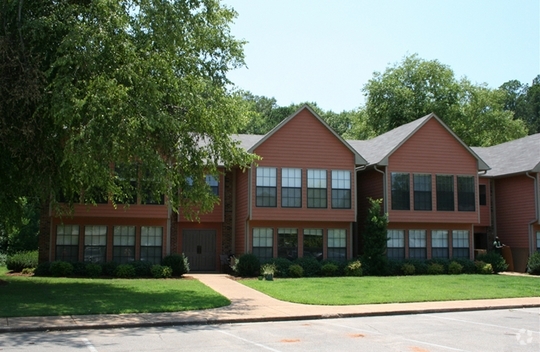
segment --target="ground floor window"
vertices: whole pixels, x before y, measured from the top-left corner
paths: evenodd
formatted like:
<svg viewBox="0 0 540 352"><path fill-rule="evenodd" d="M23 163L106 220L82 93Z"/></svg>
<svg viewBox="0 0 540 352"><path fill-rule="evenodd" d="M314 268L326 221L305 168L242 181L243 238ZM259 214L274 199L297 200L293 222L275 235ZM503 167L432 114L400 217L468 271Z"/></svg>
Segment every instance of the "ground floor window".
<svg viewBox="0 0 540 352"><path fill-rule="evenodd" d="M114 226L113 231L113 261L117 263L127 263L131 262L135 260L135 226Z"/></svg>
<svg viewBox="0 0 540 352"><path fill-rule="evenodd" d="M420 259L427 259L426 242L426 230L409 230L409 258Z"/></svg>
<svg viewBox="0 0 540 352"><path fill-rule="evenodd" d="M303 256L309 258L313 257L319 261L323 259L323 229L304 229L303 236Z"/></svg>
<svg viewBox="0 0 540 352"><path fill-rule="evenodd" d="M432 258L449 258L448 230L432 230Z"/></svg>
<svg viewBox="0 0 540 352"><path fill-rule="evenodd" d="M56 260L66 261L71 262L78 262L79 242L79 225L58 225L56 235Z"/></svg>
<svg viewBox="0 0 540 352"><path fill-rule="evenodd" d="M452 254L453 258L464 258L469 259L469 231L465 230L452 230Z"/></svg>
<svg viewBox="0 0 540 352"><path fill-rule="evenodd" d="M273 258L273 228L253 228L253 254L262 262L268 261Z"/></svg>
<svg viewBox="0 0 540 352"><path fill-rule="evenodd" d="M278 258L286 258L290 260L295 260L298 256L298 230L291 228L278 228Z"/></svg>
<svg viewBox="0 0 540 352"><path fill-rule="evenodd" d="M161 264L162 256L163 227L153 227L141 226L141 253L140 259L155 264Z"/></svg>
<svg viewBox="0 0 540 352"><path fill-rule="evenodd" d="M107 229L108 227L101 225L92 225L84 227L84 262L105 262L106 258Z"/></svg>
<svg viewBox="0 0 540 352"><path fill-rule="evenodd" d="M389 259L405 259L405 236L403 230L387 230L387 234L388 238L387 243L387 255Z"/></svg>
<svg viewBox="0 0 540 352"><path fill-rule="evenodd" d="M536 243L537 251L540 252L540 232L539 230L536 234Z"/></svg>
<svg viewBox="0 0 540 352"><path fill-rule="evenodd" d="M331 260L340 261L345 261L347 257L346 256L346 229L328 229L328 240L327 259Z"/></svg>

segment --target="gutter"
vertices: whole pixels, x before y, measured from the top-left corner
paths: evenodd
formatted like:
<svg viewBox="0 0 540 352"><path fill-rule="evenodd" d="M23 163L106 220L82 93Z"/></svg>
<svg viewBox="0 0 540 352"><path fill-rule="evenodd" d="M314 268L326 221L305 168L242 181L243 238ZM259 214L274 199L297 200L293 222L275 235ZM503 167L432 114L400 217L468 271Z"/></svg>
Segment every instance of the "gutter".
<svg viewBox="0 0 540 352"><path fill-rule="evenodd" d="M540 208L539 201L540 203L540 197L538 187L538 181L537 176L533 176L529 175L529 172L526 172L525 175L530 178L534 180L534 189L535 211L536 219L534 219L528 224L529 238L529 255L532 255L536 250L535 239L535 235L533 229L533 225L536 223L540 223L540 216L539 212Z"/></svg>

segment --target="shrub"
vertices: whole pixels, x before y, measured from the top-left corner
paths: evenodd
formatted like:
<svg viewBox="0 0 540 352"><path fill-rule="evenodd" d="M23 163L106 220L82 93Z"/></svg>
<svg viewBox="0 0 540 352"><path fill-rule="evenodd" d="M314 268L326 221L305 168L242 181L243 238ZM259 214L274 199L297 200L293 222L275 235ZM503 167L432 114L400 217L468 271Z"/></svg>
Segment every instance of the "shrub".
<svg viewBox="0 0 540 352"><path fill-rule="evenodd" d="M445 270L443 265L438 263L432 263L428 265L427 273L430 275L439 275L444 274Z"/></svg>
<svg viewBox="0 0 540 352"><path fill-rule="evenodd" d="M6 264L7 256L5 253L0 253L0 266L4 266Z"/></svg>
<svg viewBox="0 0 540 352"><path fill-rule="evenodd" d="M157 278L168 278L172 276L173 271L171 267L167 266L157 265L157 264L152 266L150 270L152 277Z"/></svg>
<svg viewBox="0 0 540 352"><path fill-rule="evenodd" d="M38 251L25 251L23 252L19 252L12 255L8 255L6 261L7 270L11 270L15 272L21 272L25 268L36 268L38 264Z"/></svg>
<svg viewBox="0 0 540 352"><path fill-rule="evenodd" d="M102 274L110 277L115 276L115 272L118 265L118 263L114 262L106 262L101 265L102 267Z"/></svg>
<svg viewBox="0 0 540 352"><path fill-rule="evenodd" d="M362 263L358 260L353 260L348 263L344 270L346 276L362 276L363 272L362 267Z"/></svg>
<svg viewBox="0 0 540 352"><path fill-rule="evenodd" d="M327 277L331 277L336 276L338 275L339 269L338 265L337 265L333 263L326 263L321 266L321 275Z"/></svg>
<svg viewBox="0 0 540 352"><path fill-rule="evenodd" d="M448 274L455 275L461 274L463 269L463 266L456 261L452 261L448 266Z"/></svg>
<svg viewBox="0 0 540 352"><path fill-rule="evenodd" d="M103 270L101 265L96 263L88 263L86 266L86 275L91 278L93 278L100 277L102 273Z"/></svg>
<svg viewBox="0 0 540 352"><path fill-rule="evenodd" d="M467 274L475 274L476 272L476 268L474 263L475 262L468 259L462 258L457 258L453 260L458 263L462 266L462 273Z"/></svg>
<svg viewBox="0 0 540 352"><path fill-rule="evenodd" d="M117 266L113 275L119 278L132 278L136 276L136 271L134 267L132 265L128 264L122 264Z"/></svg>
<svg viewBox="0 0 540 352"><path fill-rule="evenodd" d="M401 267L401 269L404 275L415 275L416 269L413 263L404 263Z"/></svg>
<svg viewBox="0 0 540 352"><path fill-rule="evenodd" d="M365 221L365 225L363 235L363 244L364 252L362 257L363 269L366 275L374 275L379 276L388 274L388 259L386 255L388 235L387 230L388 220L386 214L384 214L382 203L382 199L374 199L368 198L369 205L368 212Z"/></svg>
<svg viewBox="0 0 540 352"><path fill-rule="evenodd" d="M418 275L423 275L427 274L428 265L427 264L425 261L416 259L408 259L403 263L408 263L413 265L415 268L415 274Z"/></svg>
<svg viewBox="0 0 540 352"><path fill-rule="evenodd" d="M172 254L165 257L162 262L164 266L169 266L172 270L172 276L179 277L189 272L189 266L187 257L183 254Z"/></svg>
<svg viewBox="0 0 540 352"><path fill-rule="evenodd" d="M483 262L483 261L478 260L473 263L475 263L476 271L479 274L492 274L493 272L493 268L491 264Z"/></svg>
<svg viewBox="0 0 540 352"><path fill-rule="evenodd" d="M263 275L272 275L272 277L273 277L277 270L277 268L275 264L273 263L266 263L260 266L260 274Z"/></svg>
<svg viewBox="0 0 540 352"><path fill-rule="evenodd" d="M485 254L478 255L477 260L487 263L491 264L493 269L493 272L496 273L503 271L505 271L508 267L508 265L502 256L498 253L494 251L490 251Z"/></svg>
<svg viewBox="0 0 540 352"><path fill-rule="evenodd" d="M438 264L443 267L443 272L440 274L444 274L448 272L449 259L439 258L433 258L431 259L426 261L426 263L428 266L428 268L430 264Z"/></svg>
<svg viewBox="0 0 540 352"><path fill-rule="evenodd" d="M404 263L402 260L392 259L391 258L388 262L388 275L393 276L403 275L402 269L402 267Z"/></svg>
<svg viewBox="0 0 540 352"><path fill-rule="evenodd" d="M71 275L73 272L74 267L71 263L62 261L55 261L50 263L50 272L52 276L59 277L65 277Z"/></svg>
<svg viewBox="0 0 540 352"><path fill-rule="evenodd" d="M321 265L321 263L314 258L312 257L305 257L303 258L297 258L294 262L294 264L298 264L299 265L303 268L303 272L305 277L315 277L320 275ZM289 276L291 276L290 273L290 267L289 270Z"/></svg>
<svg viewBox="0 0 540 352"><path fill-rule="evenodd" d="M288 270L292 263L289 259L283 258L276 258L272 260L272 261L276 267L276 271L275 276L278 277L288 277Z"/></svg>
<svg viewBox="0 0 540 352"><path fill-rule="evenodd" d="M34 272L34 276L51 276L50 268L51 264L50 262L43 262L39 264L38 265Z"/></svg>
<svg viewBox="0 0 540 352"><path fill-rule="evenodd" d="M529 258L527 266L527 270L529 274L536 275L540 275L540 252L536 252Z"/></svg>
<svg viewBox="0 0 540 352"><path fill-rule="evenodd" d="M33 274L35 270L35 268L25 268L22 270L22 274L29 275L29 274Z"/></svg>
<svg viewBox="0 0 540 352"><path fill-rule="evenodd" d="M146 261L142 261L141 260L137 261L134 261L128 264L131 265L135 270L135 277L151 277L151 268L154 264L150 262Z"/></svg>
<svg viewBox="0 0 540 352"><path fill-rule="evenodd" d="M87 275L86 270L86 264L88 263L82 262L74 262L76 263L72 263L73 267L73 271L72 274L79 277L85 276Z"/></svg>
<svg viewBox="0 0 540 352"><path fill-rule="evenodd" d="M244 277L254 277L258 276L259 271L260 267L260 261L255 255L250 253L247 253L240 256L238 263L236 266L236 270L239 276Z"/></svg>
<svg viewBox="0 0 540 352"><path fill-rule="evenodd" d="M304 273L304 271L303 267L298 264L292 264L289 268L288 272L290 277L294 278L298 278L303 277Z"/></svg>

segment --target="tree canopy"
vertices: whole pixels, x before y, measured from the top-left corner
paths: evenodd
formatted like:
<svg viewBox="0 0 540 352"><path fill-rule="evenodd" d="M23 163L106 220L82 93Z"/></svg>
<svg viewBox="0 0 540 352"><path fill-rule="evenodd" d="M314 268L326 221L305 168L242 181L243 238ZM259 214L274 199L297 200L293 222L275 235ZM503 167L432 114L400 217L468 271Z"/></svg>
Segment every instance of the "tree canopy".
<svg viewBox="0 0 540 352"><path fill-rule="evenodd" d="M43 203L60 198L66 201L93 203L110 196L117 203L133 203L136 194L139 200L156 200L165 194L173 207L195 203L202 209L209 209L216 200L207 190L204 175L217 173L217 166L246 165L254 158L238 147L229 135L236 132L242 113L239 95L232 92L226 72L243 64L243 42L232 37L229 26L237 13L214 0L181 1L137 0L116 1L112 0L50 1L3 0L1 4L0 55L0 151L1 174L0 207L5 215L22 196L38 199ZM183 189L182 198L178 197L178 189Z"/></svg>

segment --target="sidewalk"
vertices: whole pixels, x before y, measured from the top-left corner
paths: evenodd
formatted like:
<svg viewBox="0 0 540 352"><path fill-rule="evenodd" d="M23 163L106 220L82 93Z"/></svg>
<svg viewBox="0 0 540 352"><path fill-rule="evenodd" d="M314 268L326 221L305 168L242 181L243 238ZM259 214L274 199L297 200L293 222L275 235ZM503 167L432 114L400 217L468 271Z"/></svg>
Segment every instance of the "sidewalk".
<svg viewBox="0 0 540 352"><path fill-rule="evenodd" d="M167 313L124 314L32 317L0 318L0 333L57 330L92 329L105 329L109 328L217 324L274 321L299 320L346 317L407 314L459 311L518 308L529 307L540 307L540 297L459 301L413 303L379 304L348 306L324 306L296 304L277 300L245 286L233 280L224 274L188 274L231 300L231 305L219 308L205 310Z"/></svg>

